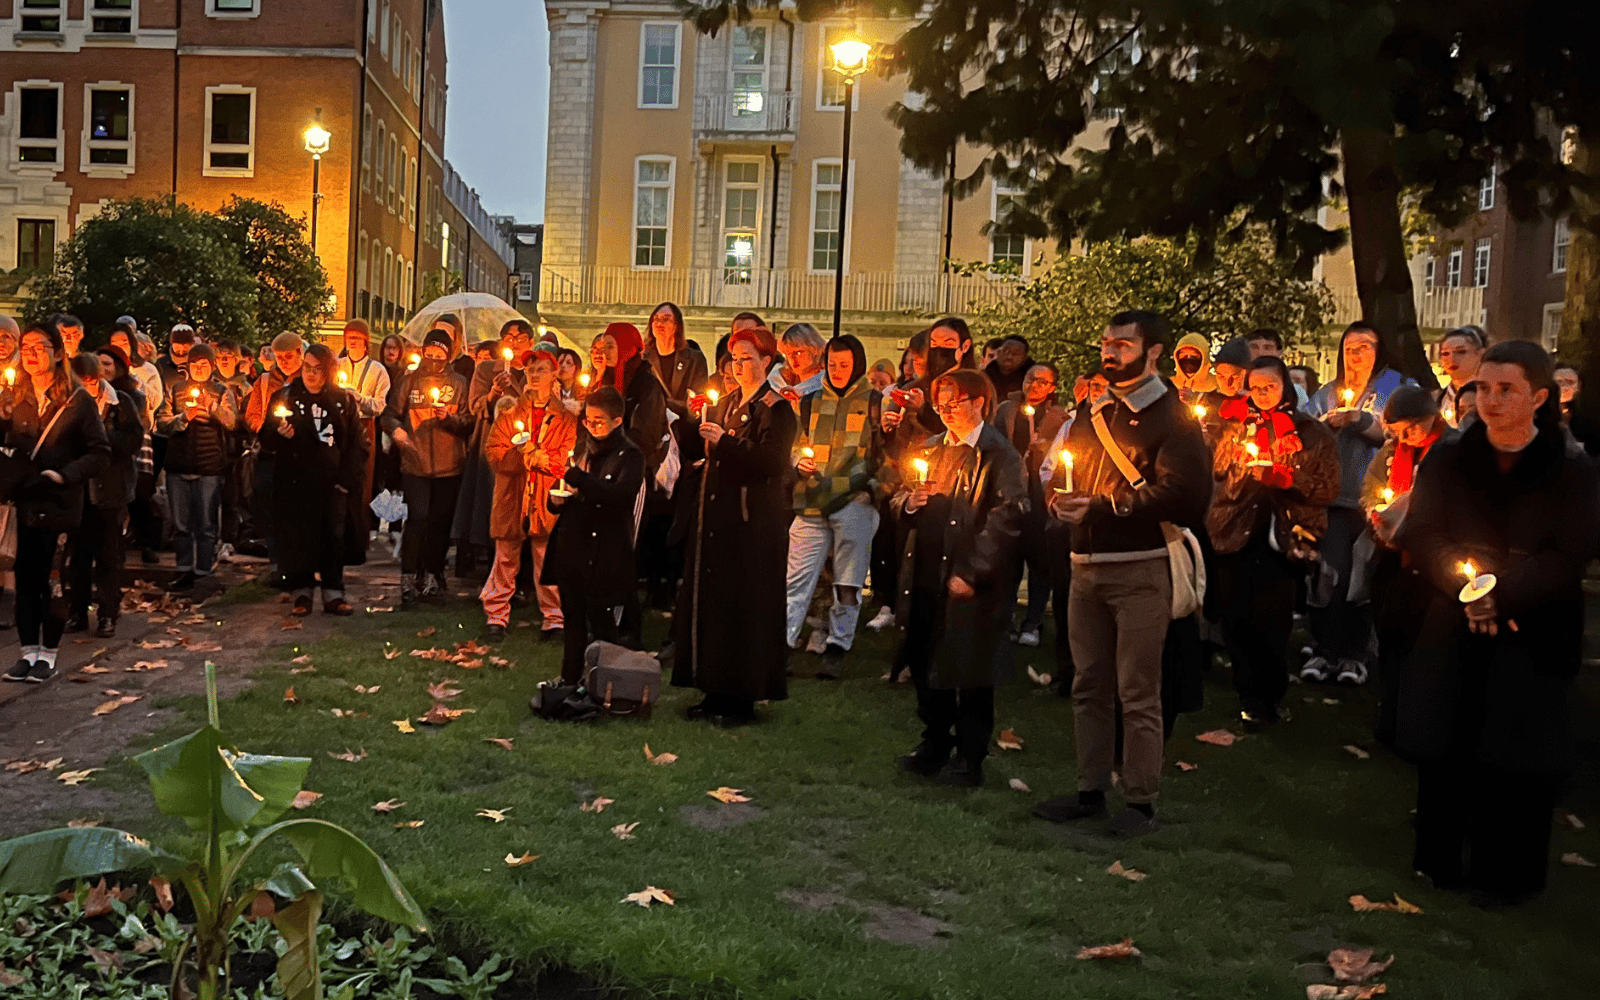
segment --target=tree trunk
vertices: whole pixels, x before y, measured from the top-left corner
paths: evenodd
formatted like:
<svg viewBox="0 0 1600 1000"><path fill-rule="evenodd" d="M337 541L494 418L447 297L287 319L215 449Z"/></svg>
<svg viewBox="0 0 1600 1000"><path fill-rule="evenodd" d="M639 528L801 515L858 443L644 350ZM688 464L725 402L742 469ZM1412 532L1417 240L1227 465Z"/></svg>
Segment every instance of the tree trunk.
<svg viewBox="0 0 1600 1000"><path fill-rule="evenodd" d="M1438 385L1420 339L1412 284L1400 219L1399 188L1392 134L1376 129L1347 129L1341 135L1344 185L1348 200L1352 251L1358 291L1364 318L1377 329L1404 373L1428 388Z"/></svg>
<svg viewBox="0 0 1600 1000"><path fill-rule="evenodd" d="M1570 166L1582 179L1573 185L1574 207L1569 219L1571 237L1568 249L1565 294L1559 348L1562 362L1577 366L1585 392L1579 397L1589 409L1600 396L1600 198L1592 188L1600 185L1600 147L1593 137L1577 133L1571 146Z"/></svg>

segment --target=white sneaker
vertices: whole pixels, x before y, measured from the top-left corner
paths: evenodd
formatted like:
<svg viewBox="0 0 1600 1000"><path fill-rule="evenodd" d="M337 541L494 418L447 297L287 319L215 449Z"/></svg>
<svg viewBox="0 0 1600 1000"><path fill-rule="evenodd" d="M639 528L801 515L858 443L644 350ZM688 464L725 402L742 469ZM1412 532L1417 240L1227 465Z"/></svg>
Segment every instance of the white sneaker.
<svg viewBox="0 0 1600 1000"><path fill-rule="evenodd" d="M828 636L825 631L818 629L811 632L806 644L806 652L814 654L820 654L825 651L827 644Z"/></svg>
<svg viewBox="0 0 1600 1000"><path fill-rule="evenodd" d="M884 605L866 626L875 631L880 631L895 624L895 615L891 608Z"/></svg>
<svg viewBox="0 0 1600 1000"><path fill-rule="evenodd" d="M1327 658L1320 656L1312 656L1302 667L1300 671L1301 680L1322 681L1328 680L1333 667Z"/></svg>
<svg viewBox="0 0 1600 1000"><path fill-rule="evenodd" d="M232 544L227 543L223 543L216 552L215 562L220 563L230 562L234 554L234 548Z"/></svg>
<svg viewBox="0 0 1600 1000"><path fill-rule="evenodd" d="M1027 647L1037 647L1040 643L1040 633L1038 629L1028 629L1019 633L1016 638L1016 644Z"/></svg>
<svg viewBox="0 0 1600 1000"><path fill-rule="evenodd" d="M1360 661L1352 659L1341 659L1339 663L1337 681L1344 684L1361 685L1368 680L1368 670L1366 664Z"/></svg>

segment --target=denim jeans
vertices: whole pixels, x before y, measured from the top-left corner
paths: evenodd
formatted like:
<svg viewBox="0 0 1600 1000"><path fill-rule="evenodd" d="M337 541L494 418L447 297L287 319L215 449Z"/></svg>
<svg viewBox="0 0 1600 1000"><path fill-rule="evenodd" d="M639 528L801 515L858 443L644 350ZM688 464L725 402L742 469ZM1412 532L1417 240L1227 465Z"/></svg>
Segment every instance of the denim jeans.
<svg viewBox="0 0 1600 1000"><path fill-rule="evenodd" d="M878 527L879 515L875 506L853 499L841 509L827 516L796 515L791 523L787 573L787 640L792 647L796 643L824 564L832 557L834 591L827 640L845 650L852 648L861 609L860 589L865 585L873 540ZM839 588L853 588L857 591L855 604L840 601Z"/></svg>
<svg viewBox="0 0 1600 1000"><path fill-rule="evenodd" d="M174 525L174 549L177 570L181 573L193 571L197 576L206 576L213 572L219 531L221 476L208 476L175 474L169 471L167 475L168 496Z"/></svg>

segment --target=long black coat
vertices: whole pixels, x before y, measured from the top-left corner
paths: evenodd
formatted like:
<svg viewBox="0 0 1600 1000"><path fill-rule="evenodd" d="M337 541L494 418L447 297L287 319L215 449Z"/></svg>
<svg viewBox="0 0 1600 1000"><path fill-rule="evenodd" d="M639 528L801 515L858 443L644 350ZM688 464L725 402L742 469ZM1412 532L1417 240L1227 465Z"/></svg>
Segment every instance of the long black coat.
<svg viewBox="0 0 1600 1000"><path fill-rule="evenodd" d="M1501 473L1482 422L1475 422L1455 441L1436 443L1419 469L1407 517L1396 540L1434 587L1413 654L1403 670L1398 698L1397 748L1414 760L1479 762L1506 772L1556 776L1565 770L1572 750L1568 714L1582 649L1584 606L1581 582L1600 537L1600 479L1591 460L1556 427L1543 428L1507 473ZM1457 593L1465 580L1459 566L1467 559L1498 578L1493 593L1499 614L1499 633L1494 638L1470 633Z"/></svg>
<svg viewBox="0 0 1600 1000"><path fill-rule="evenodd" d="M81 386L72 388L63 402L53 398L41 404L33 392L29 381L18 385L9 418L0 422L0 434L15 456L15 462L7 462L7 479L12 481L8 496L16 505L20 524L42 529L69 530L81 525L87 482L101 474L109 461L111 447L95 402ZM55 470L64 480L59 485L42 476L45 470Z"/></svg>
<svg viewBox="0 0 1600 1000"><path fill-rule="evenodd" d="M917 660L928 657L929 685L941 689L996 686L1010 674L1014 650L1007 639L1013 610L1009 585L1017 573L1021 532L1029 501L1021 457L998 429L985 423L973 450L945 445L943 436L927 439L917 453L929 462L929 479L937 491L926 506L911 514L904 512L909 490L902 487L890 504L909 527L900 568L896 615L908 632L896 661L919 670ZM958 576L976 591L972 598L956 599L947 592L951 576ZM937 531L937 544L929 544L929 531Z"/></svg>
<svg viewBox="0 0 1600 1000"><path fill-rule="evenodd" d="M558 515L549 539L540 582L563 587L578 580L592 606L613 607L623 604L637 583L634 552L635 519L644 480L644 459L641 451L620 428L600 442L581 429L573 460L563 479L576 494L548 508Z"/></svg>
<svg viewBox="0 0 1600 1000"><path fill-rule="evenodd" d="M687 537L684 571L674 614L675 648L673 685L755 700L786 699L786 579L788 524L792 503L784 484L797 422L789 403L764 384L746 406L740 405L742 392L729 393L708 415L728 431L714 447L707 449L698 433L682 436L685 465L705 459L700 491Z"/></svg>
<svg viewBox="0 0 1600 1000"><path fill-rule="evenodd" d="M319 394L311 394L298 377L273 396L267 413L273 414L281 404L291 412L285 419L295 432L291 439L276 432L281 418L269 415L258 436L262 455L277 459L271 502L278 531L277 543L279 567L286 574L317 571L324 563L330 546L340 551L345 565L357 565L364 561L367 538L364 490L368 440L356 401L349 392L330 384Z"/></svg>

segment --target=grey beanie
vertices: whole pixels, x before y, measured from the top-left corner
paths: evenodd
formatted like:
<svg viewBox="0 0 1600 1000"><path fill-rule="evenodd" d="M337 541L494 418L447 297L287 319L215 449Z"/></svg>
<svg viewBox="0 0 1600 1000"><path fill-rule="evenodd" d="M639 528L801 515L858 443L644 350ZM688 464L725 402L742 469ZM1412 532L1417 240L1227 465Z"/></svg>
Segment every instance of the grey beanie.
<svg viewBox="0 0 1600 1000"><path fill-rule="evenodd" d="M1214 364L1218 365L1227 364L1247 369L1253 359L1247 340L1242 337L1236 337L1229 340L1222 346L1213 359Z"/></svg>

